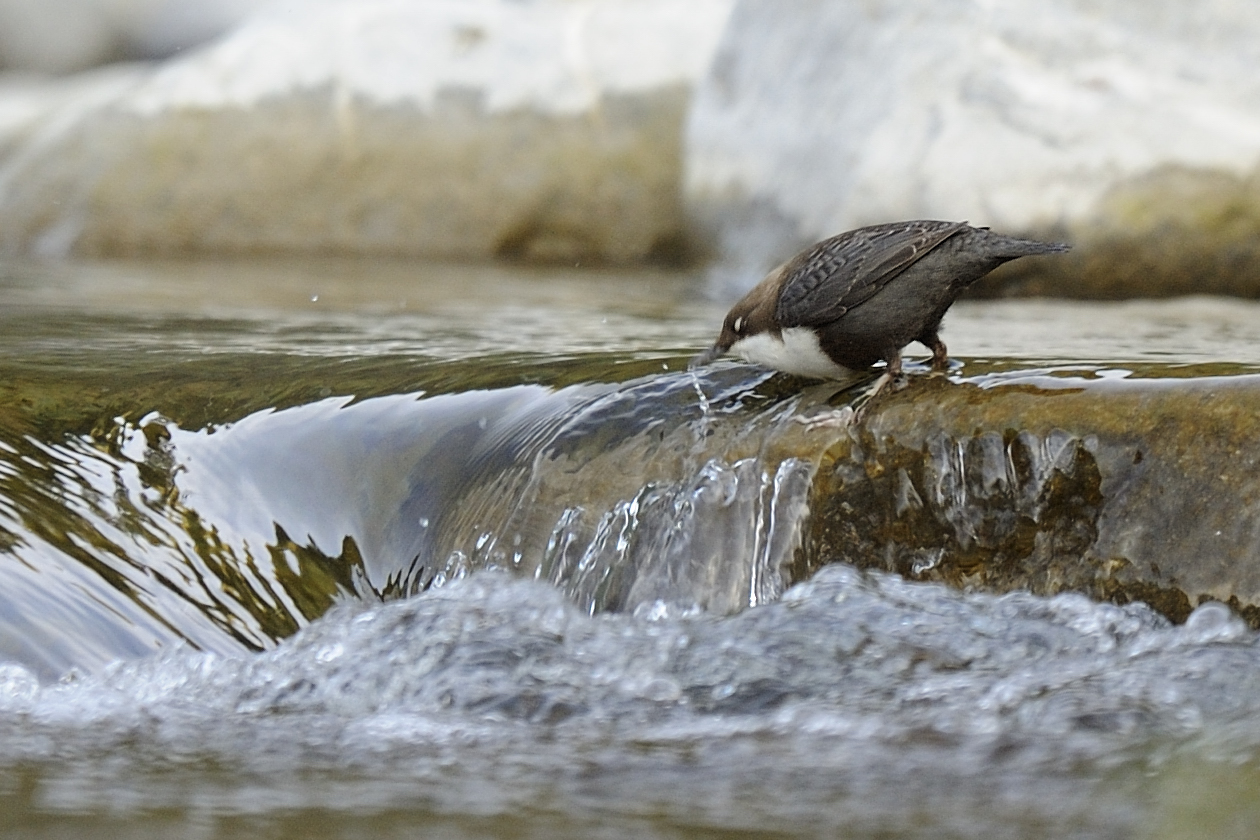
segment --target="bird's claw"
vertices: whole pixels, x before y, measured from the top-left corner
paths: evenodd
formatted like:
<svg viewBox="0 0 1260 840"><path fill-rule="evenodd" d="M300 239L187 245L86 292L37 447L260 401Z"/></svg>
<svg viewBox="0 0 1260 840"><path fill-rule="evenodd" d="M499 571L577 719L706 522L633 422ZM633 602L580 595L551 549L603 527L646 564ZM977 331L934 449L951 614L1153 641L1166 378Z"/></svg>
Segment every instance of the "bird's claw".
<svg viewBox="0 0 1260 840"><path fill-rule="evenodd" d="M857 417L857 412L850 406L844 406L835 410L823 412L809 416L795 416L793 419L805 426L808 431L812 431L824 428L848 428L855 424Z"/></svg>
<svg viewBox="0 0 1260 840"><path fill-rule="evenodd" d="M906 386L907 380L903 372L885 372L879 376L870 387L850 404L835 411L809 418L797 418L810 429L826 427L839 427L856 425L862 421L868 408L877 395L892 383L894 390L900 390Z"/></svg>

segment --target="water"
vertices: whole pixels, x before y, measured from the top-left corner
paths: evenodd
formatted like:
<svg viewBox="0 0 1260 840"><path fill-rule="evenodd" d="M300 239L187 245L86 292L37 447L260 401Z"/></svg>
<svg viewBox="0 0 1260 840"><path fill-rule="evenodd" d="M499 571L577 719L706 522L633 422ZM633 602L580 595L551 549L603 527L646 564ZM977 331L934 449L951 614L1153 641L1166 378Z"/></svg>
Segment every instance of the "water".
<svg viewBox="0 0 1260 840"><path fill-rule="evenodd" d="M375 836L796 836L1121 837L1248 836L1258 777L1260 649L1253 634L1221 604L1204 604L1178 627L1142 605L1097 604L1080 596L978 595L833 565L792 586L789 567L813 464L800 456L803 427L791 419L820 389L730 363L692 378L686 358L711 339L722 309L702 300L697 278L667 273L558 272L326 261L317 263L14 265L0 271L0 559L6 578L0 605L0 822L14 835ZM1253 371L1260 361L1255 304L1204 299L1100 306L1036 302L962 303L945 322L951 350L977 382L1016 376L1201 376Z"/></svg>

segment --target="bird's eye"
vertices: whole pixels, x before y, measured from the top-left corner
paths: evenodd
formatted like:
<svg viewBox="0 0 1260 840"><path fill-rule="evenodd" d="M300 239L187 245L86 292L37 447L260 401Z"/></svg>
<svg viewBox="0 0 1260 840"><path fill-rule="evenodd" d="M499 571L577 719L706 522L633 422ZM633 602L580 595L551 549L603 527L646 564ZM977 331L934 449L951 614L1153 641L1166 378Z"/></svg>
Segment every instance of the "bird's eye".
<svg viewBox="0 0 1260 840"><path fill-rule="evenodd" d="M732 325L733 330L738 334L742 334L744 326L744 319L740 317L736 318Z"/></svg>

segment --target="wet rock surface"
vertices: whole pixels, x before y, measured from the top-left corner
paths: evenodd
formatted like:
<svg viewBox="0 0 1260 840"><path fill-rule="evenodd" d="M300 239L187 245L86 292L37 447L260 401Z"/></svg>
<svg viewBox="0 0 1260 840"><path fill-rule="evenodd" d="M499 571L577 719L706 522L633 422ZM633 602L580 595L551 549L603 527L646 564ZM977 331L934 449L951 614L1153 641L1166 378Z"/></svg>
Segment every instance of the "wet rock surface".
<svg viewBox="0 0 1260 840"><path fill-rule="evenodd" d="M1023 589L1040 594L1074 591L1120 604L1143 600L1174 621L1183 621L1196 606L1212 599L1227 602L1253 626L1260 626L1260 451L1255 419L1260 408L1260 378L1254 375L1124 380L1102 371L1084 376L1047 376L1034 372L956 382L916 377L905 390L885 397L829 449L816 479L811 525L793 572L802 576L827 563L840 562L897 572L910 579L942 581L968 589L995 591Z"/></svg>

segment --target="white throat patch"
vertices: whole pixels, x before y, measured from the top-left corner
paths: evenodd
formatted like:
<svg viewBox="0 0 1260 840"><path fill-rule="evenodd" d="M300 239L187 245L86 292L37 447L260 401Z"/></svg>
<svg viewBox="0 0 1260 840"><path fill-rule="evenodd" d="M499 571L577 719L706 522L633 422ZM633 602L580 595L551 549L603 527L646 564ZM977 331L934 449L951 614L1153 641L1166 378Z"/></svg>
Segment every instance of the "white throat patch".
<svg viewBox="0 0 1260 840"><path fill-rule="evenodd" d="M836 364L822 351L815 332L807 328L798 327L782 330L782 341L766 331L737 340L731 347L730 352L750 362L800 376L825 379L847 379L853 377L856 372Z"/></svg>

